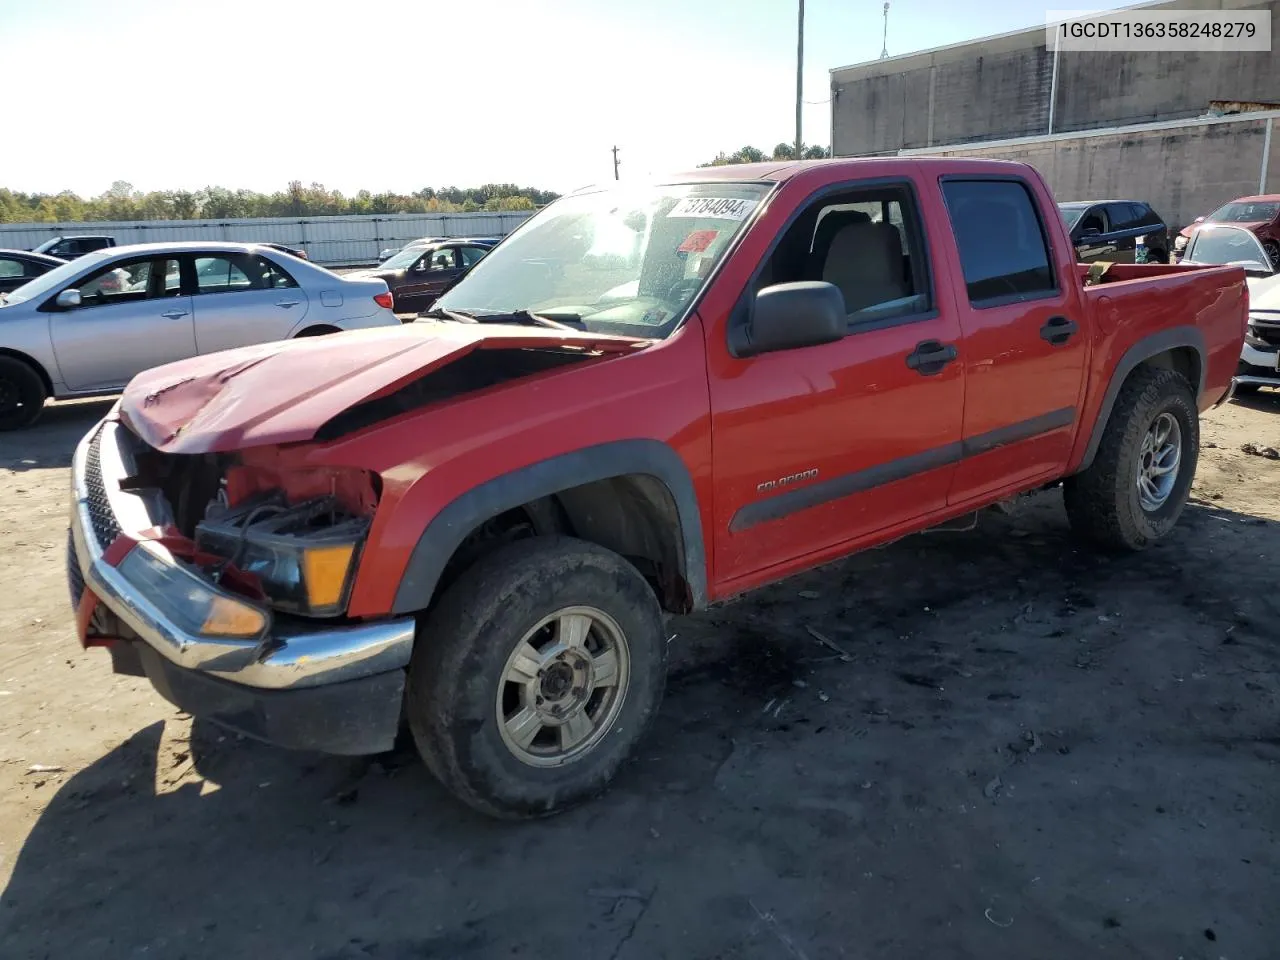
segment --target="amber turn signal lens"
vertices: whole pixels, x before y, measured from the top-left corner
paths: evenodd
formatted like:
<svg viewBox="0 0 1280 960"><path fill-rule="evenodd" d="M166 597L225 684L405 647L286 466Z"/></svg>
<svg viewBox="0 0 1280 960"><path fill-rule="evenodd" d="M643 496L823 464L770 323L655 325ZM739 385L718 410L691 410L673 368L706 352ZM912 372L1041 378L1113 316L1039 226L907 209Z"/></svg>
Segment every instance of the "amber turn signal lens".
<svg viewBox="0 0 1280 960"><path fill-rule="evenodd" d="M303 553L303 576L309 606L314 609L330 608L340 604L355 548L354 544L347 544L305 549Z"/></svg>
<svg viewBox="0 0 1280 960"><path fill-rule="evenodd" d="M242 638L257 637L265 631L267 624L266 614L262 611L222 596L213 596L200 632L205 635Z"/></svg>

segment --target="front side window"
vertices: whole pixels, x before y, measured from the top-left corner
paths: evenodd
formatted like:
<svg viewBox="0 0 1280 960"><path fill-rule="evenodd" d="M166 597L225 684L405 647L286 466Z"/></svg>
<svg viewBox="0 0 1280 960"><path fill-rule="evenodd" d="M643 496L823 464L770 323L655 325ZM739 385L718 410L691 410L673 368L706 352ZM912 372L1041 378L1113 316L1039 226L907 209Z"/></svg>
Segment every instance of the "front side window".
<svg viewBox="0 0 1280 960"><path fill-rule="evenodd" d="M440 309L499 319L502 315L527 311L596 332L660 338L670 335L772 186L758 183L713 182L709 183L618 187L569 196L546 207L482 259L436 304Z"/></svg>
<svg viewBox="0 0 1280 960"><path fill-rule="evenodd" d="M82 306L88 307L132 302L165 295L167 277L177 275L177 261L173 259L153 259L147 258L117 262L93 272L77 285L81 298Z"/></svg>
<svg viewBox="0 0 1280 960"><path fill-rule="evenodd" d="M833 284L841 293L852 332L861 324L922 313L929 308L928 274L918 217L911 193L904 185L858 189L854 187L814 202L798 216L762 268L756 289L787 282L821 281Z"/></svg>
<svg viewBox="0 0 1280 960"><path fill-rule="evenodd" d="M292 278L277 265L260 256L245 254L225 254L196 257L194 262L198 293L205 294L264 290L296 286Z"/></svg>
<svg viewBox="0 0 1280 960"><path fill-rule="evenodd" d="M435 251L423 257L418 269L436 271L456 269L456 254L452 247Z"/></svg>
<svg viewBox="0 0 1280 960"><path fill-rule="evenodd" d="M946 180L942 186L971 304L978 306L1045 297L1057 293L1045 232L1030 191L1023 182L1010 180Z"/></svg>

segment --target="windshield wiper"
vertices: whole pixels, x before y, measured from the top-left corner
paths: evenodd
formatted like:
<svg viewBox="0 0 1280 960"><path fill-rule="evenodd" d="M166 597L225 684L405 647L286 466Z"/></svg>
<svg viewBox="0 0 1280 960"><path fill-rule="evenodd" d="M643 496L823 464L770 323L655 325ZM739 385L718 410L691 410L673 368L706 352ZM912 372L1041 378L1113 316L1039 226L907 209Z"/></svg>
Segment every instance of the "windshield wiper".
<svg viewBox="0 0 1280 960"><path fill-rule="evenodd" d="M463 312L455 311L437 307L434 307L426 311L419 313L417 317L424 317L434 319L450 320L454 322L467 323L473 324L479 322L474 316Z"/></svg>
<svg viewBox="0 0 1280 960"><path fill-rule="evenodd" d="M456 311L438 307L434 307L418 315L434 319L443 319L466 323L513 323L557 329L578 331L584 329L581 318L575 314L566 314L559 320L523 309L512 311L476 314L466 311Z"/></svg>

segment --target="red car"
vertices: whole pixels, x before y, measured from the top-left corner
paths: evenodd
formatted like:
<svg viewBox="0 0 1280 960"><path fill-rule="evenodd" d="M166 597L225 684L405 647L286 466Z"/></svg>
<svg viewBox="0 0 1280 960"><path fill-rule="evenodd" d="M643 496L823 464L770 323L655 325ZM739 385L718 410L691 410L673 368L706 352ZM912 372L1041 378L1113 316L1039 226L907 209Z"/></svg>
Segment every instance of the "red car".
<svg viewBox="0 0 1280 960"><path fill-rule="evenodd" d="M1209 215L1182 229L1175 241L1175 255L1180 258L1197 226L1202 223L1222 223L1246 228L1256 234L1263 245L1274 267L1280 269L1280 195L1260 195L1236 199L1219 208Z"/></svg>
<svg viewBox="0 0 1280 960"><path fill-rule="evenodd" d="M1061 486L1070 523L1081 536L1112 549L1138 550L1169 534L1184 507L1198 461L1200 412L1228 398L1247 323L1245 273L1233 266L1080 265L1044 180L1029 165L985 160L896 158L711 167L654 184L582 190L551 205L523 224L434 305L431 321L206 355L143 373L75 452L68 570L81 642L108 646L117 672L145 673L163 696L189 713L282 745L350 754L390 749L405 717L427 766L462 800L495 817L543 816L601 792L649 726L661 703L670 634L663 616L699 610L765 584L1034 491Z"/></svg>

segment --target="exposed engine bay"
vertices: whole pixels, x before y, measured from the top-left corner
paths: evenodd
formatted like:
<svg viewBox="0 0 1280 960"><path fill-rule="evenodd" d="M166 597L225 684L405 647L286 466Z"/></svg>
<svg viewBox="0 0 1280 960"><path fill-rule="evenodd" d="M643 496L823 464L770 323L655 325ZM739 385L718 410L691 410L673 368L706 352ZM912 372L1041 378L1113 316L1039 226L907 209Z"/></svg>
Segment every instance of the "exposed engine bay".
<svg viewBox="0 0 1280 960"><path fill-rule="evenodd" d="M166 539L215 583L240 593L246 585L281 613L333 618L344 613L358 559L381 491L375 475L357 469L302 467L300 451L259 448L237 454L171 455L144 448L137 451L138 474L128 484L135 492L153 491L152 502L162 501L167 513Z"/></svg>

